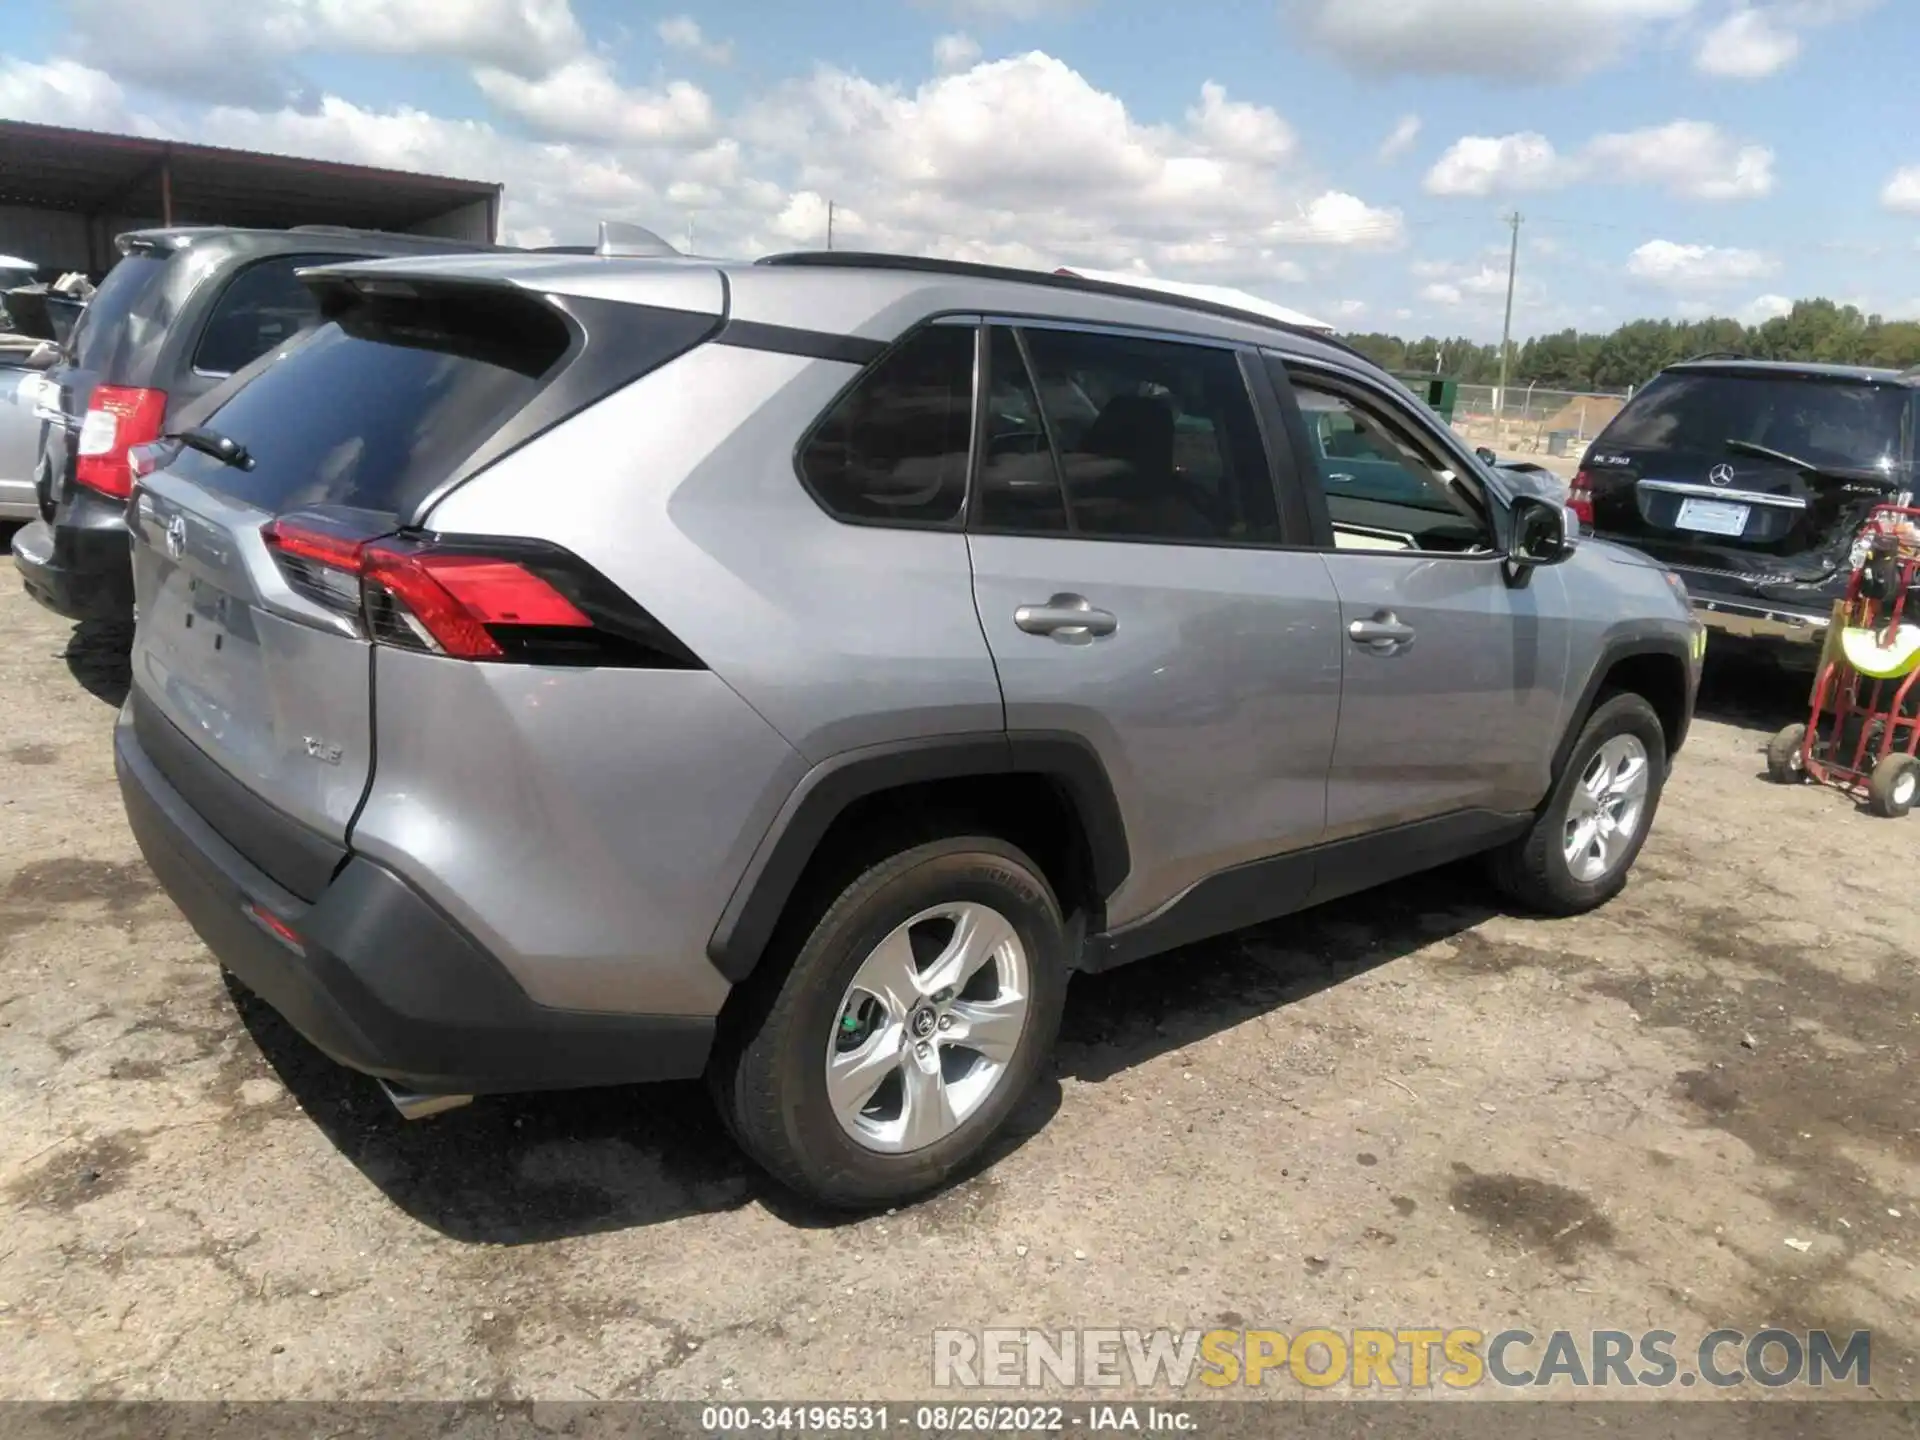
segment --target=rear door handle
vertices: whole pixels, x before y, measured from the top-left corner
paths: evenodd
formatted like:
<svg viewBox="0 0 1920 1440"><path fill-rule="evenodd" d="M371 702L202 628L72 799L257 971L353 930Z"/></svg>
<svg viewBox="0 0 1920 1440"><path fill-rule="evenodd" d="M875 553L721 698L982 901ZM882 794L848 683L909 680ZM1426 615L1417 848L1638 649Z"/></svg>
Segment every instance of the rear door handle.
<svg viewBox="0 0 1920 1440"><path fill-rule="evenodd" d="M1094 638L1113 634L1117 628L1117 617L1110 612L1093 607L1085 597L1069 593L1053 595L1045 604L1021 605L1014 613L1014 623L1024 633L1051 637L1067 643L1088 643Z"/></svg>
<svg viewBox="0 0 1920 1440"><path fill-rule="evenodd" d="M1352 622L1348 629L1351 640L1377 653L1387 654L1409 645L1415 637L1414 628L1403 623L1390 611L1381 611L1371 618Z"/></svg>

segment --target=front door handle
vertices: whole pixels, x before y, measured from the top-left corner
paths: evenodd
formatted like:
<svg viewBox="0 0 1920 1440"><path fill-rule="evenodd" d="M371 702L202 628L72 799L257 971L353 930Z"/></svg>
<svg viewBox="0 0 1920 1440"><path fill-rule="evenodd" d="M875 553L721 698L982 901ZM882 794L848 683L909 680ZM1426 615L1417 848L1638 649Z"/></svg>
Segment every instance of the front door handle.
<svg viewBox="0 0 1920 1440"><path fill-rule="evenodd" d="M1410 644L1416 636L1413 627L1403 623L1390 611L1381 611L1369 619L1353 621L1348 629L1351 640L1378 654L1390 654Z"/></svg>
<svg viewBox="0 0 1920 1440"><path fill-rule="evenodd" d="M1111 635L1117 628L1117 617L1110 612L1093 607L1085 597L1069 593L1053 595L1045 604L1021 605L1014 613L1014 623L1024 633L1051 637L1066 643L1085 644L1097 637Z"/></svg>

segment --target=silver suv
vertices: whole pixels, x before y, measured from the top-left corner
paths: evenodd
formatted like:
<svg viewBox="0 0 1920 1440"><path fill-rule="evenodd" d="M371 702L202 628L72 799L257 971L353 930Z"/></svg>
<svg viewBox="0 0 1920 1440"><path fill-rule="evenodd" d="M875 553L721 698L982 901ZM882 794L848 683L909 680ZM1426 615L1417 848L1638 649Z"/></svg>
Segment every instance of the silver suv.
<svg viewBox="0 0 1920 1440"><path fill-rule="evenodd" d="M1690 720L1702 647L1680 586L1641 556L1573 538L1562 510L1488 471L1401 386L1341 346L1235 311L1081 279L917 259L826 252L743 262L497 254L351 264L304 272L325 317L179 435L132 454L138 637L115 749L128 815L149 863L222 963L340 1063L380 1078L405 1114L430 1113L480 1093L706 1076L739 1143L785 1183L835 1205L890 1203L938 1185L977 1155L1048 1062L1068 980L1476 853L1524 906L1566 915L1603 903L1624 885Z"/></svg>

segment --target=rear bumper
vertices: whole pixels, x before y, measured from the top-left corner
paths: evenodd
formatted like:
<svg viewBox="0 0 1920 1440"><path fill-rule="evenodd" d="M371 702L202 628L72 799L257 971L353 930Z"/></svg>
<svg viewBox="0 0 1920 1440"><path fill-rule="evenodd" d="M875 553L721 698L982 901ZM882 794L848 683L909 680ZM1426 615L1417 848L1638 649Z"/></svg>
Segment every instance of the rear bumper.
<svg viewBox="0 0 1920 1440"><path fill-rule="evenodd" d="M130 545L122 507L105 497L76 496L53 523L36 520L14 535L11 547L15 564L30 595L45 607L72 620L131 620L134 608Z"/></svg>
<svg viewBox="0 0 1920 1440"><path fill-rule="evenodd" d="M129 716L124 713L115 735L116 770L130 826L153 872L218 960L320 1050L345 1066L423 1092L480 1094L691 1078L703 1071L715 1028L711 1018L560 1011L534 1003L496 960L397 874L363 857L351 856L312 905L283 889L217 834L161 774L142 748ZM276 935L266 916L289 932L290 939Z"/></svg>
<svg viewBox="0 0 1920 1440"><path fill-rule="evenodd" d="M1693 602L1697 617L1712 631L1733 638L1759 641L1789 648L1817 652L1825 641L1830 611L1814 612L1696 595Z"/></svg>

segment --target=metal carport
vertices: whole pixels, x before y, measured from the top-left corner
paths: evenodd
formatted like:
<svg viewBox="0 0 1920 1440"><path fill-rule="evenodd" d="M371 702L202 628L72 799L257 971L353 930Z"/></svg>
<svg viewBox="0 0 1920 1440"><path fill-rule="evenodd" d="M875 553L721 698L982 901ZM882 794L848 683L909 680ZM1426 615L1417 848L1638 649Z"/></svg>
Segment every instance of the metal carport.
<svg viewBox="0 0 1920 1440"><path fill-rule="evenodd" d="M112 237L123 230L163 224L215 224L271 227L316 224L384 229L490 243L497 234L502 187L498 184L155 139L0 120L0 252L22 255L50 268L103 273L116 259Z"/></svg>

